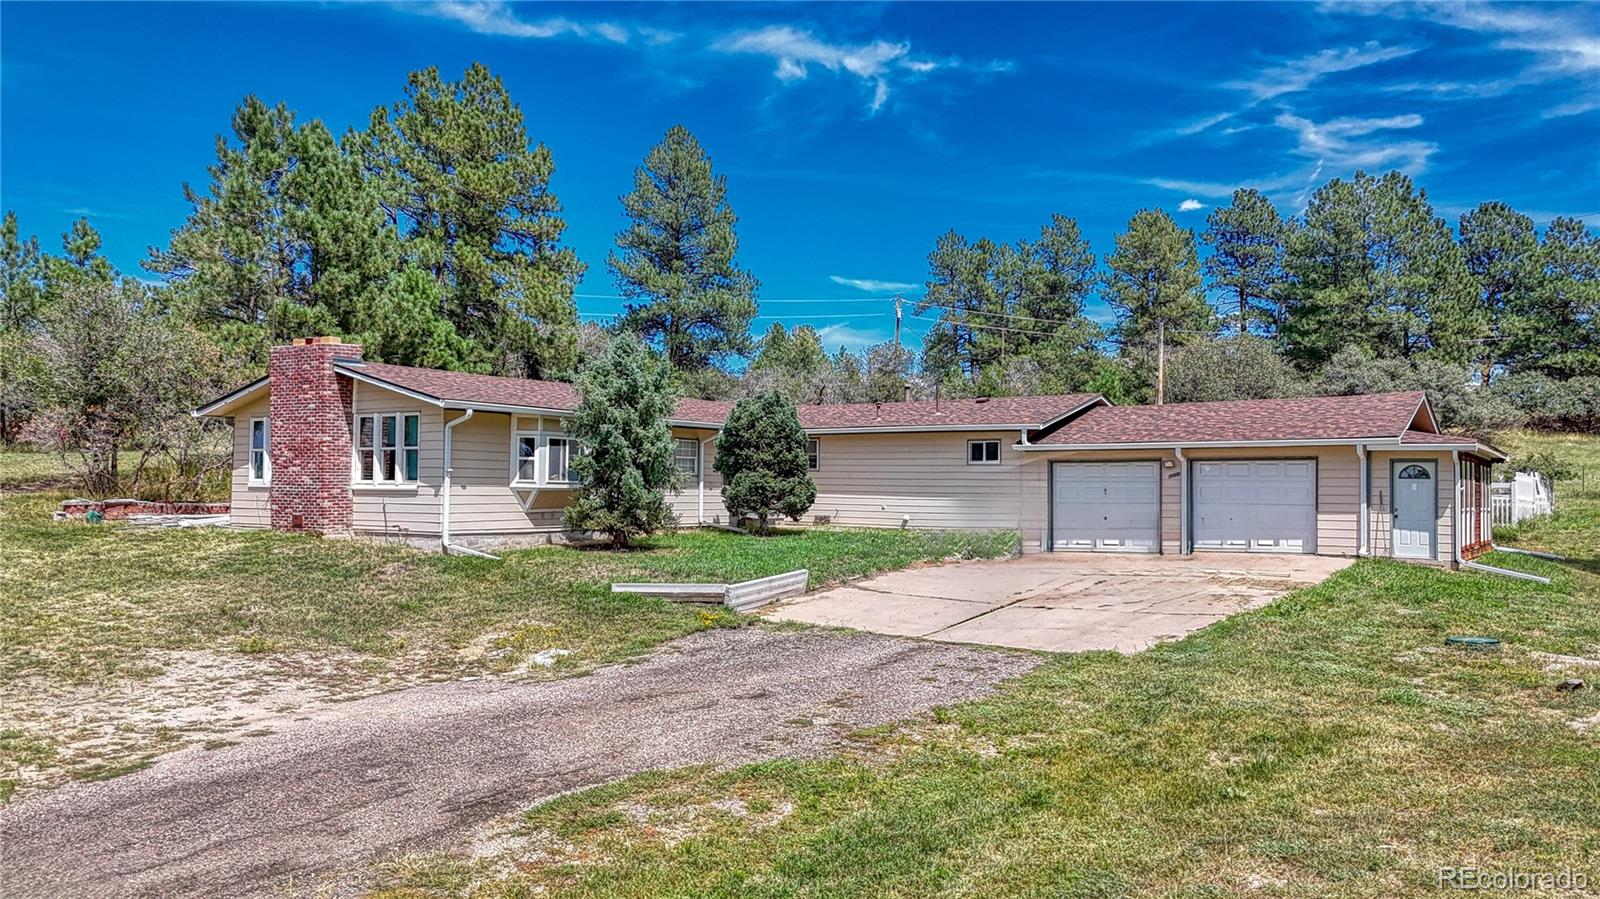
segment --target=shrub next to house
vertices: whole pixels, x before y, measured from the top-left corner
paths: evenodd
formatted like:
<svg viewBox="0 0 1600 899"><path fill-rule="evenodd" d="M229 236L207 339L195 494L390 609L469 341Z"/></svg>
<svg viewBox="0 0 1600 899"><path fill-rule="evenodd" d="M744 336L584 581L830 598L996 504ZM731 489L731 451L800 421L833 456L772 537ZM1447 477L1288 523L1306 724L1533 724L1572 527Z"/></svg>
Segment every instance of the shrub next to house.
<svg viewBox="0 0 1600 899"><path fill-rule="evenodd" d="M648 534L671 524L674 519L664 493L672 483L674 442L668 422L677 400L668 366L632 336L612 339L604 355L586 365L576 381L582 400L566 430L581 450L571 462L580 484L577 496L564 512L569 529L607 533L615 547L624 547L633 536Z"/></svg>
<svg viewBox="0 0 1600 899"><path fill-rule="evenodd" d="M776 392L769 392L737 403L727 419L717 443L714 467L723 475L725 484L721 492L725 508L736 520L750 514L758 518L760 531L766 532L770 519L779 513L797 521L810 507L816 498L816 487L807 474L806 434L799 422L795 407Z"/></svg>

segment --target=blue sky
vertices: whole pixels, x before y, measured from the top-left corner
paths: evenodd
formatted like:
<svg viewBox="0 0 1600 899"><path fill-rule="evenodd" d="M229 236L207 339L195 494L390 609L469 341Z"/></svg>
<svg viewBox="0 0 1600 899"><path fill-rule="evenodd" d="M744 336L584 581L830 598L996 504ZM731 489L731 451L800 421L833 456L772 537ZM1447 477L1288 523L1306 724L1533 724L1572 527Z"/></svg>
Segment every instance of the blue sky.
<svg viewBox="0 0 1600 899"><path fill-rule="evenodd" d="M580 311L593 319L619 308L604 260L621 222L618 200L643 154L674 122L686 124L710 151L741 220L741 263L763 281L760 331L774 320L817 325L832 345L860 346L889 336L893 291L919 292L930 248L945 229L1010 241L1034 234L1053 212L1078 218L1101 257L1136 209L1161 206L1193 229L1237 186L1256 186L1293 214L1316 185L1360 167L1411 173L1450 221L1481 200L1505 200L1539 221L1574 214L1600 225L1600 13L1595 6L1374 4L862 5L143 4L4 3L0 8L0 202L53 249L72 218L87 214L104 235L110 259L127 273L185 217L182 182L204 183L215 137L245 93L288 103L305 120L320 118L338 133L400 97L407 71L435 64L450 78L478 59L500 74L524 111L532 138L551 146L571 244L590 267L579 294ZM913 342L930 322L907 320Z"/></svg>

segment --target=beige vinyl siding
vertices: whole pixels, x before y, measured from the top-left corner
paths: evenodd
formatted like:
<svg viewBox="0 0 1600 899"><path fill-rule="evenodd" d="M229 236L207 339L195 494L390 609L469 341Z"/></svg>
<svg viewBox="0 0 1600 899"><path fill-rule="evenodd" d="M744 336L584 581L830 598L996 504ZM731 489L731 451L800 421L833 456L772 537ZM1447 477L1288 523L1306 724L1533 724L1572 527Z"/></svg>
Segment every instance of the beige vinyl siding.
<svg viewBox="0 0 1600 899"><path fill-rule="evenodd" d="M442 414L439 408L368 383L353 382L352 415L392 412L418 414L418 482L414 489L411 485L389 487L365 486L355 480L356 466L352 458L352 527L360 533L396 536L437 535L439 531L439 497L443 478ZM358 429L352 425L352 435L359 434Z"/></svg>
<svg viewBox="0 0 1600 899"><path fill-rule="evenodd" d="M1022 553L1042 553L1048 545L1049 511L1049 472L1051 462L1113 462L1156 461L1160 479L1160 541L1162 554L1175 554L1179 552L1179 499L1180 491L1177 467L1165 467L1175 457L1169 450L1135 450L1044 452L1015 453L1025 457L1021 465L1021 511Z"/></svg>
<svg viewBox="0 0 1600 899"><path fill-rule="evenodd" d="M1371 554L1380 557L1389 557L1392 552L1391 530L1393 521L1391 504L1393 467L1391 463L1397 461L1435 461L1437 490L1436 562L1451 564L1454 558L1455 467L1449 452L1405 451L1369 451L1371 469L1370 492Z"/></svg>
<svg viewBox="0 0 1600 899"><path fill-rule="evenodd" d="M264 395L237 410L233 418L233 442L230 511L230 525L236 528L254 529L270 527L270 488L266 486L249 486L249 449L251 422L253 418L264 418L268 416L269 398Z"/></svg>
<svg viewBox="0 0 1600 899"><path fill-rule="evenodd" d="M1190 461L1232 459L1272 460L1277 459L1314 459L1316 463L1316 555L1356 556L1359 549L1359 519L1360 475L1359 460L1353 445L1335 446L1289 446L1270 448L1194 449L1184 451Z"/></svg>
<svg viewBox="0 0 1600 899"><path fill-rule="evenodd" d="M722 476L713 467L715 448L715 430L673 428L674 438L693 439L701 443L701 466L704 477L704 502L702 518L700 480L686 477L676 490L668 490L666 498L681 526L690 527L702 522L723 524L728 522L728 515L721 499Z"/></svg>
<svg viewBox="0 0 1600 899"><path fill-rule="evenodd" d="M938 432L875 434L819 435L820 469L811 473L818 495L804 522L827 516L833 524L850 527L901 527L903 522L911 528L993 530L1018 528L1022 493L1021 454L1010 449L1019 436L1015 431L997 432ZM996 464L967 464L968 440L993 439L1000 440L1000 461Z"/></svg>
<svg viewBox="0 0 1600 899"><path fill-rule="evenodd" d="M557 531L562 530L562 514L573 492L567 488L539 487L529 508L524 510L522 503L529 490L514 491L510 485L513 479L512 442L513 415L479 412L472 418L454 429L452 446L453 462L451 509L451 531L456 534L510 534ZM522 428L533 431L538 429L538 416L518 416ZM545 418L546 434L559 431L559 421L554 418ZM454 418L464 413L452 410L449 417Z"/></svg>

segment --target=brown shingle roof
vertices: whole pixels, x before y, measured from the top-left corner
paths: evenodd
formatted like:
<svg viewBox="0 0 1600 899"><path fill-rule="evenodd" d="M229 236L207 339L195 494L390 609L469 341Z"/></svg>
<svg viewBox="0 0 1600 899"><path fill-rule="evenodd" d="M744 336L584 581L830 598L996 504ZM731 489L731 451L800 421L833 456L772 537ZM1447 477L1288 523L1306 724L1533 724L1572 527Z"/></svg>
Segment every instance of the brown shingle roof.
<svg viewBox="0 0 1600 899"><path fill-rule="evenodd" d="M1407 430L1401 437L1401 444L1459 445L1473 447L1479 445L1479 440L1469 437L1412 430Z"/></svg>
<svg viewBox="0 0 1600 899"><path fill-rule="evenodd" d="M1283 440L1337 440L1376 437L1397 438L1409 426L1425 394L1419 391L1371 395L1168 404L1159 406L1105 406L1092 409L1057 430L1035 441L1037 445L1101 445L1131 443L1174 443L1249 442Z"/></svg>
<svg viewBox="0 0 1600 899"><path fill-rule="evenodd" d="M802 405L797 408L802 425L809 430L866 430L882 428L977 428L1042 427L1086 405L1102 401L1096 393L1043 396L885 403ZM566 412L576 408L580 398L572 384L463 373L378 363L341 363L340 368L449 403L505 405ZM734 405L727 402L683 398L676 408L673 421L721 425Z"/></svg>

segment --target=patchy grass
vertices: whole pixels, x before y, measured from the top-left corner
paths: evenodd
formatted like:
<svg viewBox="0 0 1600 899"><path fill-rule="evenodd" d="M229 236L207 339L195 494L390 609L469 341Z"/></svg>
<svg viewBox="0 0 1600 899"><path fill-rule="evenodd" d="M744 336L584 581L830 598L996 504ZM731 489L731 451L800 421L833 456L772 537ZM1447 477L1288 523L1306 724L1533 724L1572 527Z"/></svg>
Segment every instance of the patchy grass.
<svg viewBox="0 0 1600 899"><path fill-rule="evenodd" d="M0 493L65 485L72 477L72 472L58 453L33 451L21 449L0 450Z"/></svg>
<svg viewBox="0 0 1600 899"><path fill-rule="evenodd" d="M1600 867L1600 690L1556 691L1565 677L1600 681L1600 528L1592 506L1573 502L1569 514L1525 533L1571 551L1569 565L1498 553L1489 563L1550 575L1551 585L1363 559L1322 584L1136 656L1089 652L1058 657L989 699L942 711L936 722L868 734L866 748L840 758L649 774L540 805L465 852L403 856L380 868L376 897L408 897L873 896L1210 897L1231 895L1393 897L1438 895L1440 868L1586 872L1593 890ZM1495 652L1448 648L1443 639L1452 634L1493 635L1504 642Z"/></svg>
<svg viewBox="0 0 1600 899"><path fill-rule="evenodd" d="M760 538L707 529L661 536L628 553L551 546L506 553L503 561L425 553L375 542L217 529L155 529L50 521L61 494L22 494L0 499L0 728L15 737L0 742L0 791L121 772L153 754L203 740L236 739L289 709L441 678L486 674L538 677L564 676L634 655L689 631L742 624L737 614L610 592L612 581L734 581L808 567L814 585L950 556L1001 555L1014 551L1016 535L824 530ZM23 747L50 746L48 758Z"/></svg>
<svg viewBox="0 0 1600 899"><path fill-rule="evenodd" d="M1496 445L1517 457L1530 452L1551 451L1580 473L1577 477L1560 481L1555 486L1557 515L1526 521L1515 527L1496 527L1495 538L1501 544L1564 555L1596 574L1600 574L1600 564L1594 558L1600 533L1600 438L1583 434L1516 431L1498 436Z"/></svg>

